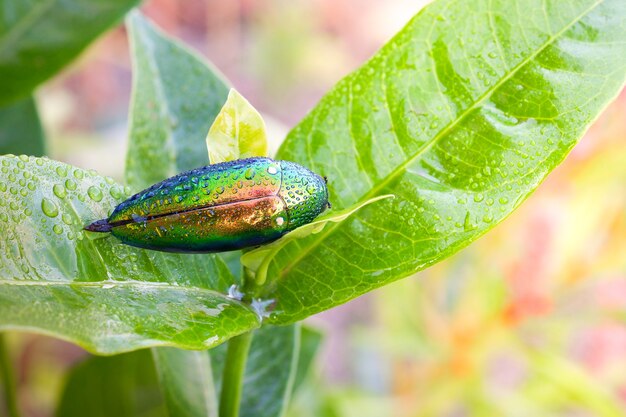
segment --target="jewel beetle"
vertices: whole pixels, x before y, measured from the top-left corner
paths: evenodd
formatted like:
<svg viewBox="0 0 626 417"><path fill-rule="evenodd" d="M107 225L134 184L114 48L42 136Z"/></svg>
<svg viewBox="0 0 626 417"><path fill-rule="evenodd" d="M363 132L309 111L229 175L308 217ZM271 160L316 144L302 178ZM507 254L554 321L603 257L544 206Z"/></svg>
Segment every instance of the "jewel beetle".
<svg viewBox="0 0 626 417"><path fill-rule="evenodd" d="M326 207L330 207L325 179L302 166L288 161L277 161L269 158L257 157L215 164L185 172L162 181L132 196L117 206L108 218L93 222L84 229L94 232L109 232L125 244L148 249L171 252L222 252L260 245L277 239L286 233L315 219Z"/></svg>

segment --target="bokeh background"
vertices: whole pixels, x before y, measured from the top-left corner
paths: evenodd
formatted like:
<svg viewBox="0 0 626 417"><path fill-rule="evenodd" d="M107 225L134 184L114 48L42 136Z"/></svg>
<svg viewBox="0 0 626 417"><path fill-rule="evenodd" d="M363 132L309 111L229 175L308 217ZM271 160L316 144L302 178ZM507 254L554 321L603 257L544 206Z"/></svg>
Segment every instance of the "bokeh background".
<svg viewBox="0 0 626 417"><path fill-rule="evenodd" d="M598 120L567 159L522 207L487 235L453 257L421 273L368 294L352 302L306 320L326 334L313 371L291 405L288 416L368 417L405 416L626 416L626 93L622 93ZM188 43L215 64L266 118L271 134L278 142L315 104L334 83L366 60L425 4L426 0L152 0L144 2L143 11L166 31ZM38 90L37 99L48 137L50 157L121 179L125 155L131 73L126 32L121 26L109 32L85 52L67 71ZM10 334L10 346L18 371L19 397L26 416L43 417L52 415L67 369L88 355L73 345L42 336Z"/></svg>

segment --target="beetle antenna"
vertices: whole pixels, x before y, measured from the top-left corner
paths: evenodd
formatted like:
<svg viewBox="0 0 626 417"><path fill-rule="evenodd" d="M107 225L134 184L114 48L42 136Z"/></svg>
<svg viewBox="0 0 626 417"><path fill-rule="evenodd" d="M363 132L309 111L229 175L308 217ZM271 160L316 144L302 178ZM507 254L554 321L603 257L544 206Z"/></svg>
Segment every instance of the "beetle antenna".
<svg viewBox="0 0 626 417"><path fill-rule="evenodd" d="M326 184L328 184L328 180L327 176L323 176L323 178Z"/></svg>

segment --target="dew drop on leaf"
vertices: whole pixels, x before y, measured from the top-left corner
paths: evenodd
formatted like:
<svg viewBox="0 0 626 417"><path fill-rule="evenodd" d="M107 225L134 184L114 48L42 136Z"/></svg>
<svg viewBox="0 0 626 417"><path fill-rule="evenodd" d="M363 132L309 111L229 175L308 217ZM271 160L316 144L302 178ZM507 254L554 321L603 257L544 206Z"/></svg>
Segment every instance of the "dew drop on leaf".
<svg viewBox="0 0 626 417"><path fill-rule="evenodd" d="M95 186L90 186L88 190L88 194L90 198L94 201L99 202L102 200L103 196L102 192L100 189Z"/></svg>
<svg viewBox="0 0 626 417"><path fill-rule="evenodd" d="M69 179L65 181L65 187L69 190L71 191L76 190L76 184L73 180Z"/></svg>
<svg viewBox="0 0 626 417"><path fill-rule="evenodd" d="M59 198L63 199L66 195L66 192L64 187L59 184L55 184L53 187L53 191L55 195Z"/></svg>
<svg viewBox="0 0 626 417"><path fill-rule="evenodd" d="M61 166L57 166L56 169L57 174L62 177L65 177L67 174L67 170L65 167Z"/></svg>
<svg viewBox="0 0 626 417"><path fill-rule="evenodd" d="M115 199L117 199L121 198L121 193L118 187L111 187L109 191L110 195Z"/></svg>
<svg viewBox="0 0 626 417"><path fill-rule="evenodd" d="M44 197L42 200L42 205L41 205L43 213L47 216L50 217L56 217L58 214L58 209L54 202Z"/></svg>

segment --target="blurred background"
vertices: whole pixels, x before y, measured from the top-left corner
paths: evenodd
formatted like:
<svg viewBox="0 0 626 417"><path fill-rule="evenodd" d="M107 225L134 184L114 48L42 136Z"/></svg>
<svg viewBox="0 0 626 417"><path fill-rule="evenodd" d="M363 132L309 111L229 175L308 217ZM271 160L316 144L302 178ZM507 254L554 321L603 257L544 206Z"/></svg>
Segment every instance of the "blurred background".
<svg viewBox="0 0 626 417"><path fill-rule="evenodd" d="M626 96L624 92L600 118L573 152L526 203L503 223L459 254L421 273L307 320L325 333L325 339L311 375L295 397L288 416L369 417L402 416L625 416L626 410ZM419 0L238 0L146 0L142 10L167 32L183 40L212 61L266 118L272 136L280 140L315 104L332 85L367 59L427 2ZM124 165L131 76L127 36L122 26L107 33L61 75L38 90L37 99L49 141L50 157L121 179ZM51 416L63 385L65 371L88 356L78 347L42 336L11 334L9 343L17 365L20 402L26 416Z"/></svg>

